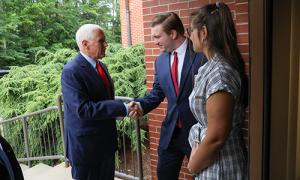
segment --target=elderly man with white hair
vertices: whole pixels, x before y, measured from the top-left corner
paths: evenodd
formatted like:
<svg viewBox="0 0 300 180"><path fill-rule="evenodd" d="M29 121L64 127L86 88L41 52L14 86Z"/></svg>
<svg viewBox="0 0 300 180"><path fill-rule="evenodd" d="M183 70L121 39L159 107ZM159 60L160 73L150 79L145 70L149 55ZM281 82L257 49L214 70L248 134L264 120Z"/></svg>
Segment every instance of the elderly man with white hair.
<svg viewBox="0 0 300 180"><path fill-rule="evenodd" d="M78 180L109 180L114 179L115 161L115 151L117 147L116 117L125 116L134 109L118 100L114 100L114 87L106 66L99 60L105 56L105 51L107 44L103 30L98 25L92 24L85 24L79 28L76 34L76 41L80 51L74 58L65 65L62 73L61 80L62 90L64 103L65 133L67 157L72 167L72 178Z"/></svg>

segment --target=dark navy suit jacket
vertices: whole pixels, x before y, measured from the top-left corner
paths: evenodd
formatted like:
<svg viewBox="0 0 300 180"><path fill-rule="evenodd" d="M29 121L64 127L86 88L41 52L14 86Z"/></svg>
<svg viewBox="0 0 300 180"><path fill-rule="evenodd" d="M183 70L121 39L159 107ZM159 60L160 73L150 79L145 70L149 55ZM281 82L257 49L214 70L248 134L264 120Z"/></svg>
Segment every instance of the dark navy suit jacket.
<svg viewBox="0 0 300 180"><path fill-rule="evenodd" d="M6 155L12 168L10 173L14 174L14 176L15 180L24 180L22 171L20 166L14 153L12 148L8 142L0 135L0 143L3 149L1 150L0 148L0 151L3 151ZM9 176L9 170L6 166L5 168L5 164L1 158L1 155L0 158L0 180L11 180L11 178Z"/></svg>
<svg viewBox="0 0 300 180"><path fill-rule="evenodd" d="M65 134L67 157L72 165L97 166L101 161L103 157L114 154L117 146L116 125L115 117L126 116L126 109L123 103L118 100L113 100L115 95L111 92L112 96L110 96L100 76L88 61L79 53L78 53L76 57L65 65L63 70L61 79L64 104L65 130ZM111 83L111 80L106 67L102 62L101 65L105 72Z"/></svg>
<svg viewBox="0 0 300 180"><path fill-rule="evenodd" d="M135 99L140 102L143 109L144 113L148 113L159 105L164 99L166 97L168 102L167 113L165 118L162 123L160 137L160 141L158 150L167 148L171 140L176 124L179 115L181 120L182 124L181 137L183 138L180 145L187 149L189 152L191 148L188 143L188 139L189 131L192 125L196 124L196 121L189 107L189 96L192 91L193 87L193 79L195 74L197 74L199 67L204 64L206 58L203 58L203 54L193 52L191 42L187 48L183 66L181 76L180 82L179 93L177 97L173 84L171 75L170 58L170 53L162 53L157 59L155 63L155 77L153 85L153 89L143 98Z"/></svg>

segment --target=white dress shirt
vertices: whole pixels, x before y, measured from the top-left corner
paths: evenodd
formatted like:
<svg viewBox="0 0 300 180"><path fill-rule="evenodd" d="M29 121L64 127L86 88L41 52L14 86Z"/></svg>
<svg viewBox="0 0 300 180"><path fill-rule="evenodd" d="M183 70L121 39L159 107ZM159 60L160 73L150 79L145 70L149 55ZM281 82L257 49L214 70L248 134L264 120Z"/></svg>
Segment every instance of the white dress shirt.
<svg viewBox="0 0 300 180"><path fill-rule="evenodd" d="M178 89L180 86L181 74L183 66L185 56L187 47L188 41L186 38L185 41L176 49L174 49L174 50L171 54L170 66L171 68L174 60L174 51L178 52L177 53L178 59L178 78L177 76L178 84Z"/></svg>

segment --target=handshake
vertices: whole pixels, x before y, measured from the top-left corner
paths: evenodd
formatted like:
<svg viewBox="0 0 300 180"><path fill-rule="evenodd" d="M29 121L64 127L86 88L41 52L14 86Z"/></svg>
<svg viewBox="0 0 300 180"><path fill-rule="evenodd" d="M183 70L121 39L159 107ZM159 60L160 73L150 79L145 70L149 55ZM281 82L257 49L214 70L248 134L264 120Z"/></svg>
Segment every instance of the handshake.
<svg viewBox="0 0 300 180"><path fill-rule="evenodd" d="M137 119L143 116L143 110L140 104L140 102L131 101L131 103L130 101L127 105L128 109L128 116L131 118Z"/></svg>

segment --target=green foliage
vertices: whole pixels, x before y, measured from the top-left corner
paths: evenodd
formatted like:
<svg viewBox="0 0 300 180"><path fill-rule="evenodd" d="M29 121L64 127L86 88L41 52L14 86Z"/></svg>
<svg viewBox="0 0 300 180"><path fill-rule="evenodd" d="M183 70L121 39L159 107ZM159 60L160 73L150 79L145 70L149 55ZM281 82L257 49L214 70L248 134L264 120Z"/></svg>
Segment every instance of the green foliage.
<svg viewBox="0 0 300 180"><path fill-rule="evenodd" d="M63 66L74 55L75 51L68 49L62 49L54 53L48 52L44 50L39 51L36 56L37 65L29 65L22 67L12 67L9 74L0 79L0 113L3 118L9 118L43 109L50 106L56 105L57 96L61 94L60 81L60 77ZM40 156L42 152L51 151L60 152L62 155L62 145L57 112L50 112L28 119L29 142L31 150L31 155L36 156ZM20 145L23 134L21 122L13 124L8 124L3 126L3 130L6 138L11 142L17 157L25 157L24 145ZM51 142L46 142L45 139ZM53 133L54 137L51 136Z"/></svg>
<svg viewBox="0 0 300 180"><path fill-rule="evenodd" d="M119 5L118 0L91 0L87 1L69 0L62 1L44 0L37 0L33 1L27 0L0 0L0 67L7 66L22 66L34 63L34 57L37 52L42 49L50 50L54 52L58 49L64 48L77 49L74 36L78 28L83 24L88 23L92 23L100 25L104 29L107 36L106 38L108 42L120 42L120 38Z"/></svg>
<svg viewBox="0 0 300 180"><path fill-rule="evenodd" d="M107 53L107 57L103 58L103 62L107 65L111 76L114 82L116 96L139 97L146 95L145 74L144 51L144 46L140 44L131 46L130 48L123 48L118 44L114 44L108 46ZM126 117L123 121L117 121L117 128L120 134L124 133L127 138L131 139L131 146L135 151L137 146L136 141L136 135L134 121ZM146 138L146 131L141 128L141 141L143 145ZM144 144L142 148L145 148Z"/></svg>
<svg viewBox="0 0 300 180"><path fill-rule="evenodd" d="M20 19L14 11L12 11L5 9L4 4L12 5L11 4L11 2L1 1L0 4L0 67L2 67L8 65L8 64L13 65L21 65L25 64L28 59L25 54L21 51L20 44L19 42L21 38L19 36L18 26L20 25Z"/></svg>
<svg viewBox="0 0 300 180"><path fill-rule="evenodd" d="M107 65L112 78L114 80L115 90L115 95L120 96L137 97L144 96L146 92L145 79L145 74L144 51L144 45L134 45L130 48L122 48L114 46L107 50L114 51L118 51L110 56L103 58L103 62Z"/></svg>
<svg viewBox="0 0 300 180"><path fill-rule="evenodd" d="M6 75L0 79L0 114L6 118L15 116L23 114L23 113L36 111L47 107L51 105L55 105L56 98L60 93L60 76L62 68L64 64L68 60L73 56L75 52L71 50L67 49L59 50L55 53L48 52L44 50L39 51L35 57L39 58L36 65L29 65L22 67L11 67L10 73Z"/></svg>

